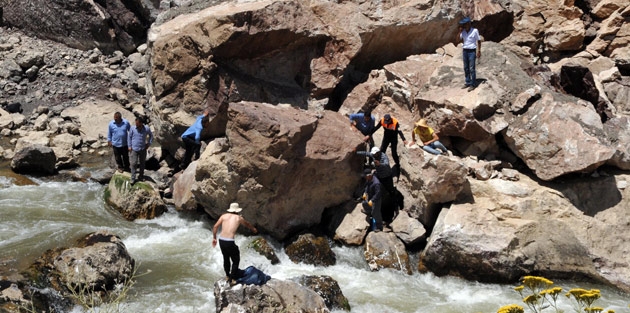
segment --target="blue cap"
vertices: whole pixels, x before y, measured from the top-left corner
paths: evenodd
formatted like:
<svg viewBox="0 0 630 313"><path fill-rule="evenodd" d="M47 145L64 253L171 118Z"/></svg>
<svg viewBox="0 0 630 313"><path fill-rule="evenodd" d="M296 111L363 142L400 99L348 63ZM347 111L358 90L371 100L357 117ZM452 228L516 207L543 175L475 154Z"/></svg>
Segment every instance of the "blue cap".
<svg viewBox="0 0 630 313"><path fill-rule="evenodd" d="M384 120L387 121L391 120L391 115L389 114L385 114L384 116Z"/></svg>
<svg viewBox="0 0 630 313"><path fill-rule="evenodd" d="M460 23L458 24L463 25L467 23L470 23L471 21L472 20L468 17L464 17L463 19L458 22Z"/></svg>

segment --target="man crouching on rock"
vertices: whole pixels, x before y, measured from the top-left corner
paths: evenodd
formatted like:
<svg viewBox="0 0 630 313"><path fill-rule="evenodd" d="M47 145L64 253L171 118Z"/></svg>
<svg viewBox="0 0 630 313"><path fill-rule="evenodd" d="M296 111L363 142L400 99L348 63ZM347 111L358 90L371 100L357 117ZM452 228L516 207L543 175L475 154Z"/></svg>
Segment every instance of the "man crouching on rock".
<svg viewBox="0 0 630 313"><path fill-rule="evenodd" d="M217 231L221 225L221 234L219 238L219 244L223 257L223 264L227 277L227 281L239 279L242 273L239 269L240 255L239 249L234 240L235 234L240 224L245 226L250 229L253 233L257 233L257 229L253 225L248 222L239 214L242 210L237 203L231 203L229 209L218 219L213 228L213 239L212 246L215 247L217 242Z"/></svg>

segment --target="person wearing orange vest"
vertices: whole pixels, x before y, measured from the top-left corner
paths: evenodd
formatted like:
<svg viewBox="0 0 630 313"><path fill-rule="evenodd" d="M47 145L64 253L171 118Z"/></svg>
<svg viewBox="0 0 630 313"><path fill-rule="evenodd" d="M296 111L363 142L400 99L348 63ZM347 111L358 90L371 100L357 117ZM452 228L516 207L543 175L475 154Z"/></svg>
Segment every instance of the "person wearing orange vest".
<svg viewBox="0 0 630 313"><path fill-rule="evenodd" d="M387 148L391 143L391 151L395 166L399 166L399 157L397 152L398 136L399 135L405 144L407 143L403 133L399 128L399 124L397 119L392 118L390 114L385 114L376 127L372 133L372 134L382 127L383 127L384 131L382 142L380 147L380 151L385 153Z"/></svg>

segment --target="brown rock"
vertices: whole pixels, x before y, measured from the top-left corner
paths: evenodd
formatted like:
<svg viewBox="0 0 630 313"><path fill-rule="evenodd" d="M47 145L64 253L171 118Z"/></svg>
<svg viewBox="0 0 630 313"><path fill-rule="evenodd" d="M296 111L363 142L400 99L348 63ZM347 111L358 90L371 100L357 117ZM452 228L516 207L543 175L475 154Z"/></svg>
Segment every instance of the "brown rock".
<svg viewBox="0 0 630 313"><path fill-rule="evenodd" d="M317 237L312 234L304 234L298 236L295 240L285 245L285 251L288 257L295 263L299 263L312 264L318 266L330 266L336 264L336 257L334 253L331 249L327 239L324 237Z"/></svg>
<svg viewBox="0 0 630 313"><path fill-rule="evenodd" d="M254 240L251 245L252 245L253 249L271 261L271 264L276 264L280 263L280 261L275 252L273 248L268 242L268 241L261 237Z"/></svg>
<svg viewBox="0 0 630 313"><path fill-rule="evenodd" d="M614 152L603 137L603 126L600 118L590 104L584 104L576 103L571 100L555 99L552 95L547 93L528 110L526 114L518 117L510 126L504 136L507 143L515 154L517 154L538 177L544 180L550 180L567 173L592 171L610 159Z"/></svg>
<svg viewBox="0 0 630 313"><path fill-rule="evenodd" d="M372 271L377 271L384 268L389 268L401 271L410 275L412 272L408 254L403 243L398 239L394 233L390 232L370 232L366 238L366 242L364 246L364 256L369 266Z"/></svg>
<svg viewBox="0 0 630 313"><path fill-rule="evenodd" d="M583 179L572 179L559 183L546 183L544 187L525 175L521 175L519 181L514 182L497 179L486 181L471 180L471 189L475 197L474 203L453 204L450 209L443 210L422 255L422 264L438 275L457 275L473 280L504 283L517 281L522 275L534 272L549 278L573 278L580 277L613 284L625 290L629 289L625 254L627 249L621 248L629 240L627 232L621 231L628 219L622 212L627 205L628 190L619 191L616 181L628 181L628 175ZM592 236L593 232L605 231L615 238ZM594 202L588 199L599 199Z"/></svg>
<svg viewBox="0 0 630 313"><path fill-rule="evenodd" d="M175 206L177 210L194 211L197 209L197 203L193 195L192 190L193 185L195 182L195 178L197 166L197 162L195 161L190 163L186 169L178 175L173 185L173 201Z"/></svg>
<svg viewBox="0 0 630 313"><path fill-rule="evenodd" d="M360 171L361 161L352 151L352 147L357 146L361 139L356 133L339 130L349 129L347 120L338 113L326 111L318 114L287 107L276 107L268 104L248 103L231 103L226 142L211 142L197 162L197 184L192 188L196 199L211 216L218 217L233 202L237 202L244 208L243 217L254 222L259 229L281 239L299 230L319 223L324 209L352 199L352 193L361 183Z"/></svg>

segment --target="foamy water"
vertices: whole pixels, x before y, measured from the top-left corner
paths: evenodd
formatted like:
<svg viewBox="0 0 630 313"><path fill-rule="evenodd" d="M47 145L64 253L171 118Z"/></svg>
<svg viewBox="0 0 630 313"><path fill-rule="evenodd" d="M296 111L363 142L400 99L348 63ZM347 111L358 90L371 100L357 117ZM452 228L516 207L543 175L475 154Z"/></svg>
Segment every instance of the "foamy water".
<svg viewBox="0 0 630 313"><path fill-rule="evenodd" d="M25 267L49 248L71 245L72 241L90 232L101 230L107 230L121 237L132 257L137 261L139 277L125 305L124 312L162 312L176 313L215 312L214 282L224 277L220 250L211 246L211 222L207 218L177 212L171 208L165 215L153 220L126 221L116 212L107 207L103 200L104 187L94 183L54 183L40 182L35 186L13 186L11 180L0 175L0 261L8 267ZM451 277L437 277L431 274L419 274L407 275L395 270L370 271L363 257L363 247L332 247L337 256L337 264L328 268L292 263L283 251L280 244L266 237L276 247L281 263L273 266L267 259L250 249L249 245L256 237L237 236L236 241L241 250L241 269L253 264L275 279L287 279L303 275L328 275L336 280L350 303L353 312L370 313L401 313L424 312L442 313L459 312L495 312L503 305L514 303L523 305L512 285L482 284ZM602 289L603 298L596 303L600 306L620 312L628 311L629 296L605 287L573 282L557 282L566 289L577 287ZM567 301L562 307L566 312L573 312L572 306ZM72 313L80 313L81 309L75 308Z"/></svg>

